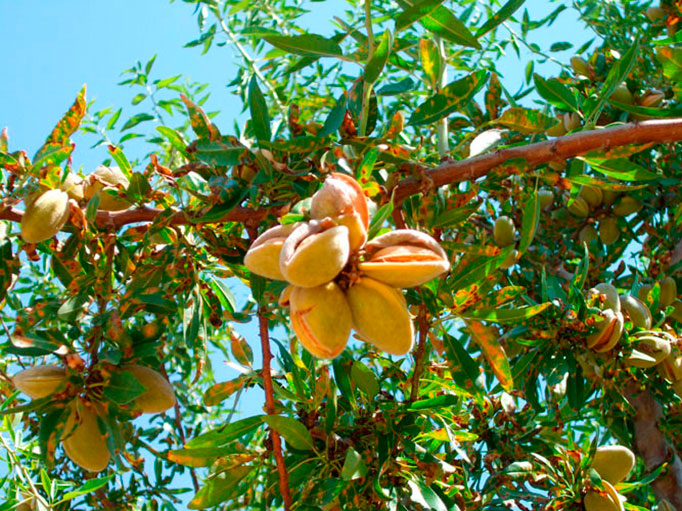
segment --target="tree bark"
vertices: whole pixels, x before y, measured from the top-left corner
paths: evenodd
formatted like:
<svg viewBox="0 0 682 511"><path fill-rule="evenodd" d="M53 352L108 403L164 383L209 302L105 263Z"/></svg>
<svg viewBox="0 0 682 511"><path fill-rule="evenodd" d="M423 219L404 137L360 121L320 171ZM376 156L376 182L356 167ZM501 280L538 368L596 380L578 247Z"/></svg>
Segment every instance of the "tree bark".
<svg viewBox="0 0 682 511"><path fill-rule="evenodd" d="M635 448L643 460L647 471L653 470L666 461L670 462L670 466L653 482L652 487L658 499L667 499L677 511L682 511L682 463L673 445L670 444L658 426L658 422L662 417L662 407L655 399L649 390L641 390L638 385L633 382L627 389L627 399L636 411L634 418Z"/></svg>

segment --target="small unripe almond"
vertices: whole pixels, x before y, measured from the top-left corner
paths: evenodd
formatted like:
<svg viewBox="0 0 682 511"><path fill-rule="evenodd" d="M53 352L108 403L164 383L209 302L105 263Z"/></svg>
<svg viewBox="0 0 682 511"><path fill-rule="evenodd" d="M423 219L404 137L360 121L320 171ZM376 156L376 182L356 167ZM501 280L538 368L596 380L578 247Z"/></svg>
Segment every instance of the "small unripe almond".
<svg viewBox="0 0 682 511"><path fill-rule="evenodd" d="M650 22L655 23L664 19L668 16L666 10L660 7L655 7L653 6L646 9L646 16Z"/></svg>
<svg viewBox="0 0 682 511"><path fill-rule="evenodd" d="M552 191L548 189L540 189L538 192L538 196L540 203L540 209L545 210L549 208L552 204L554 200L554 195Z"/></svg>
<svg viewBox="0 0 682 511"><path fill-rule="evenodd" d="M660 282L660 290L659 303L661 307L667 307L675 301L677 297L677 286L676 282L672 277L668 276Z"/></svg>
<svg viewBox="0 0 682 511"><path fill-rule="evenodd" d="M638 297L642 302L646 302L646 299L648 296L653 287L653 285L649 284L642 284L639 286L638 293Z"/></svg>
<svg viewBox="0 0 682 511"><path fill-rule="evenodd" d="M588 203L581 197L576 197L568 206L568 210L574 215L580 218L585 218L589 216L590 209Z"/></svg>
<svg viewBox="0 0 682 511"><path fill-rule="evenodd" d="M623 511L624 509L623 505L617 492L613 486L608 481L601 481L605 489L605 495L601 495L600 493L593 491L588 491L583 500L585 511Z"/></svg>
<svg viewBox="0 0 682 511"><path fill-rule="evenodd" d="M45 192L33 200L27 207L21 221L21 236L24 241L28 243L37 243L51 238L57 234L65 224L70 216L69 196L61 190L57 189L53 189Z"/></svg>
<svg viewBox="0 0 682 511"><path fill-rule="evenodd" d="M606 245L610 245L614 243L619 239L620 235L620 229L618 226L617 218L613 217L607 217L600 220L599 227L599 236L602 242Z"/></svg>
<svg viewBox="0 0 682 511"><path fill-rule="evenodd" d="M568 113L564 114L563 123L564 121L564 126L567 132L570 132L577 129L581 127L581 121L580 117L577 113L573 112L574 113Z"/></svg>
<svg viewBox="0 0 682 511"><path fill-rule="evenodd" d="M635 465L635 456L633 452L625 446L614 445L612 446L604 446L597 448L591 466L595 470L599 473L602 479L612 484L617 484L626 478L626 477Z"/></svg>
<svg viewBox="0 0 682 511"><path fill-rule="evenodd" d="M98 423L97 414L82 402L79 407L75 400L71 405L71 411L63 431L62 444L67 455L74 463L91 472L99 472L106 469L110 459L110 454L105 436L101 433Z"/></svg>
<svg viewBox="0 0 682 511"><path fill-rule="evenodd" d="M669 317L676 321L681 322L682 322L682 301L678 300L674 300L672 304L674 308L672 312L670 313Z"/></svg>
<svg viewBox="0 0 682 511"><path fill-rule="evenodd" d="M551 127L545 131L545 135L553 137L557 137L565 135L567 131L564 125L563 116L559 116L556 123Z"/></svg>
<svg viewBox="0 0 682 511"><path fill-rule="evenodd" d="M593 70L591 65L584 59L578 56L573 56L570 60L571 65L576 74L582 75L588 77L593 74Z"/></svg>
<svg viewBox="0 0 682 511"><path fill-rule="evenodd" d="M500 269L507 269L511 267L517 263L519 257L519 253L516 249L512 249L509 253L503 262L500 266Z"/></svg>
<svg viewBox="0 0 682 511"><path fill-rule="evenodd" d="M579 231L578 236L579 241L589 244L593 241L597 240L599 237L598 233L595 227L591 224L587 224Z"/></svg>
<svg viewBox="0 0 682 511"><path fill-rule="evenodd" d="M144 413L160 413L174 406L176 402L176 398L172 387L168 381L159 373L150 368L139 365L127 365L122 367L122 370L132 373L138 382L145 387L145 391L134 399L133 404Z"/></svg>
<svg viewBox="0 0 682 511"><path fill-rule="evenodd" d="M620 103L628 104L632 104L634 101L633 95L629 90L626 84L623 82L615 88L610 98Z"/></svg>
<svg viewBox="0 0 682 511"><path fill-rule="evenodd" d="M373 279L362 277L348 288L347 295L352 314L354 329L361 337L382 351L395 355L403 355L410 351L413 343L414 332L412 322L407 307L405 299L400 291Z"/></svg>
<svg viewBox="0 0 682 511"><path fill-rule="evenodd" d="M619 192L607 189L603 189L602 192L603 199L602 202L604 206L608 206L612 205L619 196Z"/></svg>
<svg viewBox="0 0 682 511"><path fill-rule="evenodd" d="M583 198L591 208L595 208L599 207L602 203L603 197L602 191L600 188L592 186L582 186L578 196Z"/></svg>
<svg viewBox="0 0 682 511"><path fill-rule="evenodd" d="M17 373L12 379L14 386L33 399L37 399L48 396L56 391L59 387L66 379L65 369L61 367L49 365L42 365L29 368Z"/></svg>
<svg viewBox="0 0 682 511"><path fill-rule="evenodd" d="M507 216L499 216L494 223L494 239L497 246L503 248L508 246L514 243L515 233L515 227L513 221Z"/></svg>
<svg viewBox="0 0 682 511"><path fill-rule="evenodd" d="M642 203L638 200L632 197L628 196L622 196L615 202L613 207L613 211L616 216L624 217L639 211L642 207Z"/></svg>

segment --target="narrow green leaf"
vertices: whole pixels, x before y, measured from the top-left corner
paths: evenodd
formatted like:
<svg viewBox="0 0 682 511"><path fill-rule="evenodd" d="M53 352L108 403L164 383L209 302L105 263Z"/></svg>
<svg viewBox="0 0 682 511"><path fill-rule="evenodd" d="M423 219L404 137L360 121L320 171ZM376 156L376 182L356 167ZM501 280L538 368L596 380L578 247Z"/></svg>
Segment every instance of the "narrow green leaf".
<svg viewBox="0 0 682 511"><path fill-rule="evenodd" d="M121 371L113 374L103 389L103 395L108 399L120 405L128 404L141 394L145 392L146 388L139 382L131 372L127 371Z"/></svg>
<svg viewBox="0 0 682 511"><path fill-rule="evenodd" d="M363 76L364 83L373 84L378 79L390 55L393 44L393 35L390 30L387 29L384 33L379 44L376 48L371 60L367 64Z"/></svg>
<svg viewBox="0 0 682 511"><path fill-rule="evenodd" d="M485 391L479 379L480 374L479 366L457 339L448 334L444 334L444 342L448 356L447 358L452 367L452 371L453 377L458 386L468 392L480 403Z"/></svg>
<svg viewBox="0 0 682 511"><path fill-rule="evenodd" d="M58 123L47 138L45 143L60 143L64 144L69 138L78 128L87 110L87 104L85 96L87 87L83 85L74 102Z"/></svg>
<svg viewBox="0 0 682 511"><path fill-rule="evenodd" d="M444 60L439 48L432 39L421 38L419 48L419 53L421 65L424 72L429 79L432 88L434 88L440 85L439 83L443 69L443 60Z"/></svg>
<svg viewBox="0 0 682 511"><path fill-rule="evenodd" d="M146 113L140 113L128 119L128 121L122 126L121 131L125 131L134 127L141 123L153 120L156 118L154 116Z"/></svg>
<svg viewBox="0 0 682 511"><path fill-rule="evenodd" d="M262 420L283 437L291 447L300 450L312 450L314 446L313 438L308 430L302 423L297 420L287 417L275 415L270 415L266 416L262 416Z"/></svg>
<svg viewBox="0 0 682 511"><path fill-rule="evenodd" d="M481 47L476 38L471 33L464 23L458 18L448 9L443 6L439 6L434 9L424 16L419 21L426 29L453 43L473 48L480 49ZM405 10L418 4L417 0L398 0L398 4Z"/></svg>
<svg viewBox="0 0 682 511"><path fill-rule="evenodd" d="M571 89L557 79L552 78L546 80L536 73L533 77L537 93L551 104L563 110L572 111L578 111L579 107L578 103Z"/></svg>
<svg viewBox="0 0 682 511"><path fill-rule="evenodd" d="M274 46L289 53L305 56L314 57L343 57L341 47L335 42L317 34L308 34L292 36L268 34L262 36L265 40Z"/></svg>
<svg viewBox="0 0 682 511"><path fill-rule="evenodd" d="M252 466L243 465L234 467L220 473L213 477L209 478L188 505L188 509L204 509L216 506L226 501L241 496L237 492L239 482L247 476L255 468Z"/></svg>
<svg viewBox="0 0 682 511"><path fill-rule="evenodd" d="M258 415L233 422L211 431L206 432L190 440L184 447L193 449L200 448L216 448L228 444L246 434L259 427L263 422L263 416Z"/></svg>
<svg viewBox="0 0 682 511"><path fill-rule="evenodd" d="M460 316L465 319L472 319L489 321L497 323L517 323L534 316L540 313L552 305L550 301L542 304L531 306L526 306L513 309L487 308L468 310Z"/></svg>
<svg viewBox="0 0 682 511"><path fill-rule="evenodd" d="M204 393L203 400L204 404L208 406L214 406L220 403L232 395L239 390L245 387L252 379L250 376L242 375L230 381L217 383L213 385Z"/></svg>
<svg viewBox="0 0 682 511"><path fill-rule="evenodd" d="M186 154L186 148L187 144L183 137L183 135L177 131L171 128L164 126L160 126L156 128L163 136L167 138L170 143L173 147L184 155Z"/></svg>
<svg viewBox="0 0 682 511"><path fill-rule="evenodd" d="M514 386L512 372L505 352L499 342L499 333L494 329L489 327L478 321L467 320L466 323L473 338L481 348L483 354L493 370L495 375L504 389L508 391L512 390Z"/></svg>
<svg viewBox="0 0 682 511"><path fill-rule="evenodd" d="M368 239L371 239L378 234L382 227L384 222L389 218L393 211L394 207L392 198L391 201L385 204L379 208L374 216L372 217L368 231Z"/></svg>
<svg viewBox="0 0 682 511"><path fill-rule="evenodd" d="M420 20L442 4L445 0L421 0L416 2L411 6L404 9L395 21L395 31L397 32L403 30L416 22Z"/></svg>
<svg viewBox="0 0 682 511"><path fill-rule="evenodd" d="M363 477L367 474L368 468L364 462L361 455L356 450L351 447L349 447L346 452L344 463L341 473L341 479L348 481Z"/></svg>
<svg viewBox="0 0 682 511"><path fill-rule="evenodd" d="M131 178L132 169L131 165L129 161L121 149L113 145L109 145L108 148L109 152L114 159L118 165L121 171L126 177L127 179Z"/></svg>
<svg viewBox="0 0 682 511"><path fill-rule="evenodd" d="M380 387L379 383L375 375L365 364L360 361L355 361L351 369L351 379L369 398L371 400L379 393Z"/></svg>
<svg viewBox="0 0 682 511"><path fill-rule="evenodd" d="M626 159L615 159L605 160L583 159L594 169L601 173L623 181L647 181L663 177L649 171L640 165L634 163Z"/></svg>
<svg viewBox="0 0 682 511"><path fill-rule="evenodd" d="M416 108L410 117L409 124L416 126L434 123L453 112L458 110L466 105L474 95L478 93L486 83L488 75L487 71L483 70L479 70L461 79L455 81L446 86L442 91L432 96Z"/></svg>
<svg viewBox="0 0 682 511"><path fill-rule="evenodd" d="M338 97L336 102L326 119L323 126L316 135L319 138L323 138L336 132L342 124L346 110L346 94L344 93Z"/></svg>
<svg viewBox="0 0 682 511"><path fill-rule="evenodd" d="M407 77L402 80L398 82L388 84L376 90L376 94L382 96L390 96L408 92L414 89L416 83L409 77Z"/></svg>
<svg viewBox="0 0 682 511"><path fill-rule="evenodd" d="M557 120L544 114L537 110L529 109L518 107L513 107L506 110L499 118L494 121L497 124L501 124L509 128L524 134L542 133L557 123Z"/></svg>
<svg viewBox="0 0 682 511"><path fill-rule="evenodd" d="M80 486L76 489L71 491L64 494L60 501L61 502L65 502L72 499L95 491L107 485L110 480L115 476L112 475L107 476L93 479L86 482Z"/></svg>
<svg viewBox="0 0 682 511"><path fill-rule="evenodd" d="M476 37L479 38L489 32L512 16L516 10L522 6L525 0L510 0L505 4L478 29L476 33Z"/></svg>
<svg viewBox="0 0 682 511"><path fill-rule="evenodd" d="M270 121L267 104L263 95L258 85L255 74L250 80L248 96L249 103L249 107L253 129L257 139L260 141L269 141L272 136L270 125Z"/></svg>
<svg viewBox="0 0 682 511"><path fill-rule="evenodd" d="M498 269L503 263L513 248L508 246L495 256L482 256L476 259L463 261L455 267L452 273L452 281L447 281L452 293L481 281Z"/></svg>
<svg viewBox="0 0 682 511"><path fill-rule="evenodd" d="M522 225L518 251L521 254L525 253L531 245L538 228L540 215L540 203L537 191L534 191L532 196L527 201L523 208Z"/></svg>

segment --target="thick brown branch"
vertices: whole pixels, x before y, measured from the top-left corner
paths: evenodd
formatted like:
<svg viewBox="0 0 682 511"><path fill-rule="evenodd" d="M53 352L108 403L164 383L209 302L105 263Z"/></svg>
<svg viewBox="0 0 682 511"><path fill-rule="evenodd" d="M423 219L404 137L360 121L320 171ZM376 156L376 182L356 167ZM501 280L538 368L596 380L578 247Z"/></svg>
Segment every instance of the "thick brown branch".
<svg viewBox="0 0 682 511"><path fill-rule="evenodd" d="M634 418L635 441L636 449L643 460L647 471L653 470L668 460L672 464L651 484L659 500L665 498L673 505L675 509L682 510L682 463L675 449L667 440L665 436L658 427L658 422L663 415L661 407L649 390L641 390L634 381L627 389L627 399L636 411Z"/></svg>
<svg viewBox="0 0 682 511"><path fill-rule="evenodd" d="M546 141L498 150L492 153L454 162L447 162L425 173L437 186L477 179L484 176L493 169L508 161L515 159L524 159L531 169L543 163L562 160L597 150L606 150L621 146L653 142L658 143L673 142L682 140L682 118L661 120L652 120L635 123L629 123L613 127L580 132ZM422 187L419 178L409 177L400 181L395 192L395 203L398 204L407 197L420 191Z"/></svg>
<svg viewBox="0 0 682 511"><path fill-rule="evenodd" d="M268 321L262 309L259 309L258 315L263 364L262 373L264 385L266 406L265 407L267 415L275 415L274 391L271 372L271 361L272 357L269 342ZM292 500L289 487L288 474L282 452L281 438L277 432L270 428L270 437L272 445L272 450L276 463L279 476L279 485L284 505L285 511L290 511L292 504Z"/></svg>

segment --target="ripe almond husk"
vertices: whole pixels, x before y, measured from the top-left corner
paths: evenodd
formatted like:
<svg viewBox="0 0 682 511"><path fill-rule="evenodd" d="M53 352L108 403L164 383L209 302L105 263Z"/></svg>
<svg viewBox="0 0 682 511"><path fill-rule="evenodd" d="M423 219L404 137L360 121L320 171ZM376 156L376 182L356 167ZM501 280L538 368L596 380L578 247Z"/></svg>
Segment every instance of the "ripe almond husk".
<svg viewBox="0 0 682 511"><path fill-rule="evenodd" d="M646 369L655 366L662 362L670 355L671 351L670 342L664 338L653 335L644 336L638 337L636 345L631 354L625 359L625 363L630 366Z"/></svg>
<svg viewBox="0 0 682 511"><path fill-rule="evenodd" d="M610 483L602 480L606 495L602 496L598 492L592 491L587 492L584 498L584 503L585 511L624 511L624 507L616 490Z"/></svg>
<svg viewBox="0 0 682 511"><path fill-rule="evenodd" d="M660 290L659 303L661 307L667 307L672 304L676 300L677 296L677 285L675 280L671 277L665 277L660 283Z"/></svg>
<svg viewBox="0 0 682 511"><path fill-rule="evenodd" d="M342 173L333 173L328 176L322 186L312 197L310 214L312 219L322 219L326 217L335 218L339 216L356 213L359 215L363 226L367 231L369 224L369 212L366 198L362 189L355 179Z"/></svg>
<svg viewBox="0 0 682 511"><path fill-rule="evenodd" d="M627 313L634 326L645 329L650 329L652 324L652 316L650 311L646 305L638 298L628 295L620 296L621 310Z"/></svg>
<svg viewBox="0 0 682 511"><path fill-rule="evenodd" d="M317 287L334 279L341 271L346 264L350 255L349 232L346 226L334 226L325 230L323 223L314 220L296 228L283 244L280 255L280 269L285 280L298 287Z"/></svg>
<svg viewBox="0 0 682 511"><path fill-rule="evenodd" d="M89 178L86 183L84 190L85 199L90 200L95 194L100 193L100 201L98 209L108 211L118 211L128 209L132 204L126 200L117 197L107 192L110 190L118 190L125 189L129 186L129 182L119 167L111 167L100 165Z"/></svg>
<svg viewBox="0 0 682 511"><path fill-rule="evenodd" d="M42 365L29 368L18 373L13 377L12 381L16 388L33 399L38 399L49 395L55 392L66 379L65 368L51 365Z"/></svg>
<svg viewBox="0 0 682 511"><path fill-rule="evenodd" d="M625 446L615 445L610 446L604 446L597 448L591 466L595 470L599 473L602 479L612 484L617 484L625 479L634 466L636 461L634 453Z"/></svg>
<svg viewBox="0 0 682 511"><path fill-rule="evenodd" d="M376 347L380 350L393 355L403 355L410 351L413 343L414 333L411 318L407 308L405 299L399 290L368 277L362 277L347 289L347 296L352 314L354 328L359 336Z"/></svg>
<svg viewBox="0 0 682 511"><path fill-rule="evenodd" d="M60 189L53 189L45 192L31 201L27 206L21 221L21 236L24 241L28 243L38 243L51 238L59 232L68 220L70 216L69 195Z"/></svg>
<svg viewBox="0 0 682 511"><path fill-rule="evenodd" d="M176 402L176 398L171 384L158 372L150 368L139 365L127 365L122 367L123 371L131 372L140 384L144 386L146 390L134 399L134 405L144 413L159 413L167 410L174 406Z"/></svg>
<svg viewBox="0 0 682 511"><path fill-rule="evenodd" d="M593 288L588 293L597 292L604 296L603 309L610 309L616 312L621 312L621 306L619 296L617 290L613 285L606 283L599 283Z"/></svg>
<svg viewBox="0 0 682 511"><path fill-rule="evenodd" d="M596 325L598 331L587 338L587 346L596 352L601 353L611 350L617 343L622 335L624 322L623 315L619 312L615 312L609 308L601 312L602 319Z"/></svg>
<svg viewBox="0 0 682 511"><path fill-rule="evenodd" d="M291 323L292 327L303 347L316 357L326 359L332 359L338 356L344 349L347 343L352 325L352 319L351 310L345 295L336 283L329 282L323 285L311 288L304 288L292 286L289 292L281 299L289 301Z"/></svg>
<svg viewBox="0 0 682 511"><path fill-rule="evenodd" d="M670 355L658 365L658 370L662 376L672 382L674 382L682 380L682 355L677 348L673 348Z"/></svg>
<svg viewBox="0 0 682 511"><path fill-rule="evenodd" d="M110 454L105 436L101 433L98 423L97 414L87 405L82 401L76 400L71 403L71 411L63 431L62 444L67 455L74 463L91 472L99 472L106 469L110 459Z"/></svg>
<svg viewBox="0 0 682 511"><path fill-rule="evenodd" d="M288 236L300 223L279 225L273 227L267 230L258 237L253 243L247 252L244 258L244 264L251 272L269 279L278 280L284 280L280 267L280 256L282 247Z"/></svg>
<svg viewBox="0 0 682 511"><path fill-rule="evenodd" d="M351 252L355 252L364 246L364 245L367 240L367 230L363 223L361 216L357 213L351 213L335 217L334 220L337 225L341 225L347 227L349 232L349 243Z"/></svg>
<svg viewBox="0 0 682 511"><path fill-rule="evenodd" d="M428 281L448 271L450 265L447 255L437 242L430 235L414 230L404 229L390 232L376 238L365 245L366 255L366 261L359 264L358 269L365 275L393 287L404 288L416 286Z"/></svg>

